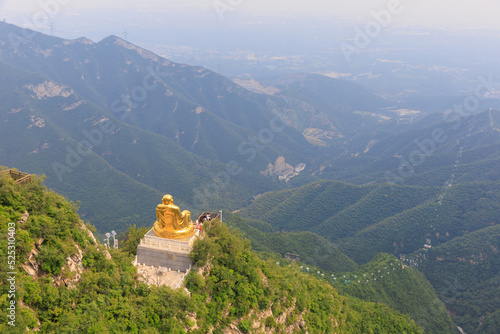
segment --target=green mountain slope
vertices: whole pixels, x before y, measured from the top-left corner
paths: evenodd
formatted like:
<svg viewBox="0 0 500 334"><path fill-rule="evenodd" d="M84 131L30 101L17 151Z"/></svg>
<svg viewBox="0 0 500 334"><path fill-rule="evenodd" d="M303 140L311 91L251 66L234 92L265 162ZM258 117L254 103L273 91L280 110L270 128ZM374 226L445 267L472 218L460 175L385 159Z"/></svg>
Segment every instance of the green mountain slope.
<svg viewBox="0 0 500 334"><path fill-rule="evenodd" d="M494 164L499 158L498 146L500 138L497 119L500 115L498 110L481 110L482 112L456 120L445 122L441 113L434 114L417 122L413 125L403 125L383 134L379 133L347 138L345 145L350 143L343 155L338 155L327 162L323 162L324 167L321 172L321 177L335 179L357 184L393 182L391 183L425 186L439 186L450 180L453 175L454 182L487 180L498 181L497 169Z"/></svg>
<svg viewBox="0 0 500 334"><path fill-rule="evenodd" d="M498 217L500 189L498 183L463 183L454 186L445 188L437 197L421 205L389 217L358 232L354 236L342 239L340 243L343 251L356 261L367 261L377 252L386 252L396 254L408 254L423 248L428 238L433 244L438 245L458 237L494 224L498 224Z"/></svg>
<svg viewBox="0 0 500 334"><path fill-rule="evenodd" d="M237 215L228 213L224 213L224 222L229 226L234 227L241 231L252 243L252 249L261 252L278 253L284 257L289 253L298 255L301 262L317 267L330 272L349 271L355 270L357 266L355 262L345 255L335 246L322 237L310 232L285 232L277 233L273 231L272 225L258 220L244 219Z"/></svg>
<svg viewBox="0 0 500 334"><path fill-rule="evenodd" d="M321 276L331 283L342 295L354 296L363 300L381 303L408 315L428 333L456 333L453 322L447 312L445 305L439 298L433 287L422 273L403 264L393 256L386 254L379 254L367 264L358 266L337 248L321 237L310 232L286 232L276 233L272 231L272 226L261 221L246 219L225 212L224 219L230 226L236 226L251 241L253 250L268 252L277 252L283 255L290 253L300 255L301 268L316 276L316 272L322 272Z"/></svg>
<svg viewBox="0 0 500 334"><path fill-rule="evenodd" d="M466 183L444 188L422 188L406 186L388 185L356 186L332 181L320 181L295 189L266 193L259 197L249 206L241 210L241 215L254 219L258 218L273 226L274 231L310 231L325 237L329 241L339 244L340 249L358 263L367 262L378 252L397 254L409 254L423 247L427 239L431 239L434 244L440 244L467 233L497 223L497 217L500 189L498 183Z"/></svg>
<svg viewBox="0 0 500 334"><path fill-rule="evenodd" d="M354 204L369 192L369 188L355 186L339 182L325 181L318 181L295 189L291 189L268 193L261 195L248 207L241 210L242 215L251 218L263 220L272 225L275 230L298 231L302 231L312 229L333 215L337 214L349 206Z"/></svg>
<svg viewBox="0 0 500 334"><path fill-rule="evenodd" d="M341 296L327 283L304 273L297 266L277 267L272 260L264 261L252 253L247 241L217 222L211 226L207 224L205 237L196 241L192 256L199 269L191 272L186 278L186 286L189 293L164 287L148 286L138 280L136 269L131 264L132 256L120 250L106 251L103 245L97 244L76 213L76 208L61 196L44 188L37 177L27 186L19 186L4 173L0 178L0 229L4 236L8 234L9 224L14 227L16 237L16 262L9 269L6 261L1 263L0 332L24 333L26 329L44 332L76 332L191 333L221 332L230 328L239 328L242 332L285 331L317 333L331 333L339 331L346 333L421 333L420 329L408 318L382 304L375 304ZM16 295L8 296L10 285L7 277L9 271L16 271ZM8 323L8 305L15 305L15 327ZM38 269L36 273L27 274L28 253ZM2 255L7 253L7 238L0 243ZM20 215L26 211L29 216L23 221Z"/></svg>
<svg viewBox="0 0 500 334"><path fill-rule="evenodd" d="M422 254L415 254L412 258L418 261L420 270L424 273L436 289L439 295L446 305L455 322L467 333L493 333L491 329L498 328L498 316L500 288L500 260L498 254L498 249L500 245L500 225L495 225L465 235L433 248Z"/></svg>
<svg viewBox="0 0 500 334"><path fill-rule="evenodd" d="M500 188L498 182L481 182L459 183L440 188L436 187L419 188L410 186L388 185L356 186L330 181L320 181L296 189L266 193L254 200L252 204L240 211L243 216L263 219L268 225L266 233L285 230L315 232L337 246L345 254L359 264L364 263L369 267L373 257L380 252L404 256L413 253L409 261L426 275L458 326L468 333L480 333L490 331L496 320L499 272L498 253L498 220ZM387 303L392 307L400 295L393 294L406 283L394 282L394 290L377 289L353 289L354 296ZM323 205L325 209L317 208L311 215L308 204L298 208L297 203L314 203ZM440 320L437 328L447 328L450 322ZM330 202L316 201L319 196L329 198ZM408 308L398 308L394 306L398 311L407 312ZM361 266L355 272L359 273L365 267ZM263 223L253 225L258 229ZM418 322L419 317L413 314L414 319ZM314 213L322 210L323 215ZM361 188L365 191L359 195Z"/></svg>
<svg viewBox="0 0 500 334"><path fill-rule="evenodd" d="M0 161L7 165L16 165L28 172L45 174L49 185L76 201L82 201L81 212L85 219L91 220L102 232L104 228L123 230L127 224L149 225L153 217L151 211L164 193L171 192L176 196L178 203L196 213L202 211L208 206L238 208L251 198L251 194L273 189L276 185L257 173L249 172L238 166L230 168L225 164L203 158L187 151L178 144L167 138L125 123L72 91L69 87L50 82L46 79L0 62L2 87L0 98L4 102L0 116L1 121ZM206 188L214 183L214 173L226 173L220 178L223 185L211 190L210 197L205 196ZM139 193L145 201L141 204L136 201ZM91 151L86 150L91 145Z"/></svg>
<svg viewBox="0 0 500 334"><path fill-rule="evenodd" d="M127 123L161 135L177 142L185 149L208 158L225 162L236 160L241 164L246 163L248 169L261 170L282 154L295 165L314 155L314 149L297 130L282 124L287 118L286 111L270 107L272 97L252 93L233 83L228 79L202 68L173 63L150 52L127 42L115 36L111 36L98 43L83 39L69 41L40 34L20 45L9 43L9 35L22 35L22 29L2 22L0 26L0 39L3 43L0 59L9 64L37 73L41 73L51 80L68 86L80 95ZM221 133L226 137L213 136Z"/></svg>
<svg viewBox="0 0 500 334"><path fill-rule="evenodd" d="M207 237L198 241L192 254L195 265L202 267L198 273L193 272L186 284L195 298L199 297L203 300L210 291L225 291L221 298L210 301L206 308L210 311L221 315L229 305L229 315L226 322L249 308L258 306L265 309L266 305L271 306L273 316L286 316L290 321L290 327L271 325L279 332L290 329L294 332L311 332L324 333L340 331L345 332L411 332L415 330L395 318L390 326L381 314L380 303L374 309L375 304L367 304L358 300L347 300L340 296L326 283L302 272L296 265L276 267L273 260L264 262L249 254L248 243L242 245L241 239L216 221L207 231ZM293 319L299 320L304 311L305 326L299 329ZM251 316L246 323L255 324L257 317ZM373 324L371 314L380 318ZM267 317L265 321L266 325L274 322ZM391 312L387 307L385 311L390 316ZM258 274L259 270L264 274L264 278ZM364 309L363 304L369 307ZM316 293L315 298L311 293Z"/></svg>
<svg viewBox="0 0 500 334"><path fill-rule="evenodd" d="M364 300L382 303L405 314L409 314L418 325L424 328L425 333L458 333L446 309L445 305L439 298L434 288L421 272L403 264L394 257L387 254L379 254L371 262L359 267L356 271L336 274L336 280L332 285L342 294L353 296ZM347 279L349 284L344 284ZM343 279L344 274L347 278Z"/></svg>

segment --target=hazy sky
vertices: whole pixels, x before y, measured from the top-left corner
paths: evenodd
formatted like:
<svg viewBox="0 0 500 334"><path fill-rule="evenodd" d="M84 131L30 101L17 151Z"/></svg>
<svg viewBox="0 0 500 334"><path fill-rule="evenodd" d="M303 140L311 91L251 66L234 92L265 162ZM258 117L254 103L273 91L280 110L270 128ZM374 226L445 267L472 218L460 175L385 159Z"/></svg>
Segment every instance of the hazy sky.
<svg viewBox="0 0 500 334"><path fill-rule="evenodd" d="M463 28L477 28L500 29L500 0L354 0L350 1L342 0L141 0L37 0L0 0L0 18L6 18L9 22L18 23L22 15L29 17L36 13L44 10L44 4L59 3L59 7L52 16L73 14L80 15L89 10L98 10L107 11L112 18L114 8L128 9L135 11L160 13L174 8L183 9L200 9L217 16L215 5L229 9L224 14L224 20L230 22L230 17L239 11L243 13L255 13L269 15L278 15L292 12L294 16L309 15L337 16L355 19L357 23L366 22L371 19L371 12L387 8L390 2L399 2L402 9L401 13L394 16L392 23L399 25L406 25L443 26L456 29ZM48 6L50 12L54 7Z"/></svg>

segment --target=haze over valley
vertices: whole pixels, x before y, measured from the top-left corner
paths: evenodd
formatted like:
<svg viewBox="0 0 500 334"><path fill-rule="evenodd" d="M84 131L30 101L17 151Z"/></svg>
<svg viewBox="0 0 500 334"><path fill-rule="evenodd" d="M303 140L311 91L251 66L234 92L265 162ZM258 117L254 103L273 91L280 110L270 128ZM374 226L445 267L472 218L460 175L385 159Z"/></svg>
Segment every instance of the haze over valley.
<svg viewBox="0 0 500 334"><path fill-rule="evenodd" d="M134 1L81 4L56 0L22 5L0 0L0 121L0 166L36 175L32 184L23 188L8 178L0 178L0 219L2 231L26 212L30 218L16 226L23 236L21 256L40 266L38 273L23 274L20 291L31 315L22 326L57 332L76 311L90 321L79 321L75 333L95 328L142 333L136 325L144 321L152 331L205 332L303 332L396 333L403 328L409 333L497 333L500 329L500 265L498 251L500 240L500 44L497 1L483 0L474 5L445 1L433 8L429 1L360 1L358 5L312 1L309 7L297 1L272 3L217 0L208 4L147 1L140 4ZM184 283L189 293L160 290L179 303L182 315L151 309L155 316L140 313L131 323L118 325L122 316L112 310L100 317L88 310L85 300L70 310L62 299L53 299L65 310L56 315L30 295L35 288L45 292L69 278L63 260L79 249L83 271L108 277L110 289L127 298L154 298L127 280L139 241L155 222L155 208L165 194L171 194L179 207L190 211L194 221L203 212L221 212L223 224L213 226L192 252L195 268ZM111 229L117 233L121 249L104 258L98 244ZM74 298L85 290L86 274L75 281ZM347 319L334 311L341 304L346 305ZM94 228L97 241L81 236ZM52 277L53 284L43 283L39 277ZM298 281L295 287L283 282Z"/></svg>

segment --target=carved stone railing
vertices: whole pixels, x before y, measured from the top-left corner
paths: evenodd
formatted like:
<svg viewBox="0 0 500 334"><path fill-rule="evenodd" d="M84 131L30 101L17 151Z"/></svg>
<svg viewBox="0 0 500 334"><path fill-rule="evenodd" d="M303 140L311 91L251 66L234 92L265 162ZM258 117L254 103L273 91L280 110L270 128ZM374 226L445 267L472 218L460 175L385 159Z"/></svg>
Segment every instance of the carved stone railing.
<svg viewBox="0 0 500 334"><path fill-rule="evenodd" d="M140 245L152 248L169 251L176 253L180 253L189 254L192 249L193 238L190 239L189 242L162 238L150 235L149 231L140 241Z"/></svg>

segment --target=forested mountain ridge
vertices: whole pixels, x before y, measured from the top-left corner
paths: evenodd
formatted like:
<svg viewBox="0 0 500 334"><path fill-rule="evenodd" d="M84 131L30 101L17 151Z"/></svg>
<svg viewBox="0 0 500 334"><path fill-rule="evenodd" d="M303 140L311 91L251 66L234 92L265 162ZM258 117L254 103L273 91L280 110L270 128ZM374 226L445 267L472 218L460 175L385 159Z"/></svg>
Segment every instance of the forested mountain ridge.
<svg viewBox="0 0 500 334"><path fill-rule="evenodd" d="M301 261L303 270L324 279L331 284L343 295L354 296L364 300L382 303L401 312L410 316L417 324L423 328L425 333L453 333L457 332L444 304L429 281L416 269L410 267L403 262L388 254L378 254L369 263L359 266L342 252L339 248L322 237L311 232L274 232L271 225L258 220L246 219L234 214L225 213L225 221L232 227L236 227L251 241L253 250L263 252L278 253L295 261Z"/></svg>
<svg viewBox="0 0 500 334"><path fill-rule="evenodd" d="M393 131L382 134L352 137L345 141L349 148L345 154L324 162L325 167L320 175L324 178L329 178L357 184L392 182L392 183L425 186L441 186L454 175L454 182L490 180L499 181L496 165L499 158L498 146L500 141L499 125L500 111L483 109L464 117L450 116L444 112L435 113L419 119L415 123L400 127L395 127Z"/></svg>
<svg viewBox="0 0 500 334"><path fill-rule="evenodd" d="M498 332L500 302L498 297L500 293L500 259L499 255L500 239L500 225L496 225L484 228L454 239L444 244L433 247L428 252L419 252L412 255L411 260L418 262L418 267L428 278L449 310L455 323L468 333L494 333Z"/></svg>
<svg viewBox="0 0 500 334"><path fill-rule="evenodd" d="M318 181L293 190L284 190L266 193L256 198L252 204L239 212L244 216L264 220L261 224L249 221L252 227L269 236L279 231L282 239L295 233L313 232L325 238L336 249L360 265L354 272L367 265L380 252L394 254L425 274L435 289L439 298L444 302L454 321L468 333L495 333L498 321L497 302L499 273L498 254L498 217L500 198L499 182L464 182L456 184L448 184L443 187L419 187L390 184L382 185L356 186L334 181ZM354 289L356 296L379 301L387 300L385 292ZM259 234L242 224L242 231L247 231L250 238ZM311 251L305 254L310 256L314 249L328 249L328 245L319 247L310 243ZM313 264L323 266L313 255ZM286 252L296 252L291 246Z"/></svg>
<svg viewBox="0 0 500 334"><path fill-rule="evenodd" d="M105 228L123 230L127 223L143 225L150 224L150 220L154 218L151 212L166 191L174 193L179 204L195 211L204 209L195 206L199 201L201 205L213 204L222 200L230 206L238 207L251 196L250 192L273 189L273 184L257 173L249 172L238 166L231 168L231 181L214 196L196 201L196 190L211 182L214 176L209 173L213 169L223 172L229 169L227 165L198 156L185 150L178 144L167 138L125 123L101 108L76 94L68 87L55 84L49 85L43 76L33 74L11 66L0 63L2 81L0 94L3 102L1 115L2 140L0 144L0 158L5 164L15 163L25 171L42 173L47 176L49 185L74 199L82 202L81 213L101 230ZM135 201L139 193L143 203ZM27 85L31 88L19 89ZM249 185L243 184L251 180Z"/></svg>
<svg viewBox="0 0 500 334"><path fill-rule="evenodd" d="M273 230L273 226L260 220L246 218L244 219L237 214L231 213L224 213L224 220L227 225L241 231L252 243L252 249L261 252L277 253L284 257L288 254L292 254L299 257L302 262L322 269L331 272L346 272L353 271L357 268L357 264L342 252L334 245L321 236L308 231L292 232L285 232L277 233Z"/></svg>
<svg viewBox="0 0 500 334"><path fill-rule="evenodd" d="M357 262L367 262L378 252L385 252L395 254L409 254L423 247L427 239L431 239L433 244L441 244L465 234L497 223L498 204L500 200L500 184L492 182L461 183L451 187L422 187L391 185L356 186L334 181L319 181L291 190L284 190L267 193L260 196L249 206L240 211L243 216L262 220L272 226L275 231L311 231L339 245L340 249Z"/></svg>
<svg viewBox="0 0 500 334"><path fill-rule="evenodd" d="M273 259L263 260L252 252L247 241L218 222L206 228L205 236L195 242L192 258L199 269L193 270L186 278L187 291L147 285L138 280L137 269L131 265L132 255L122 250L106 250L91 237L76 213L76 206L43 186L40 178L33 176L31 183L23 186L16 184L7 173L0 176L0 229L6 236L9 224L15 226L16 260L14 267L9 269L5 260L1 265L0 332L24 333L26 329L47 332L82 332L185 333L206 333L210 331L221 333L232 328L247 333L271 332L326 333L341 331L345 333L377 332L384 333L423 333L410 319L384 305L365 302L341 296L325 282L301 271L299 267L285 262L283 268L276 265ZM40 270L34 275L26 273L22 266L29 254ZM16 306L15 327L7 323L7 304ZM11 288L6 274L15 269L16 289L14 295L5 293ZM77 257L82 266L79 270L67 265ZM5 238L0 245L2 254L7 252L7 242Z"/></svg>
<svg viewBox="0 0 500 334"><path fill-rule="evenodd" d="M82 201L81 213L102 231L106 228L124 229L127 223L148 224L153 217L149 214L160 196L167 191L176 194L178 203L194 212L201 212L208 206L237 208L248 202L252 195L278 188L276 183L259 174L259 170L278 157L277 150L291 162L296 161L280 143L294 146L290 152L306 155L314 151L301 135L283 124L263 97L255 96L224 78L206 70L173 63L114 37L96 43L83 39L69 41L36 33L29 39L17 40L25 31L0 21L1 111L0 159L4 165L15 165L27 172L45 174L49 185L73 199ZM261 137L266 144L250 143L247 137L258 138L261 129L267 129ZM140 192L144 202L139 205L135 200ZM225 98L218 89L225 90ZM110 189L108 195L102 189Z"/></svg>
<svg viewBox="0 0 500 334"><path fill-rule="evenodd" d="M161 135L176 142L189 151L222 162L236 160L241 163L248 158L250 153L237 154L241 151L248 151L252 146L248 136L263 139L257 142L259 149L255 151L255 161L246 161L251 165L263 169L269 161L274 161L279 154L297 164L301 162L299 157L313 154L314 150L296 130L283 124L289 118L288 111L277 108L271 97L254 93L242 88L226 78L203 68L174 63L112 35L97 43L85 39L65 40L38 33L24 43L14 44L9 42L13 36L23 36L20 28L2 22L0 26L1 58L3 62L40 74L59 84L67 86L83 98L92 102L126 123ZM269 134L258 136L262 129L271 129L274 137L268 142ZM227 136L227 140L221 140L220 136ZM241 159L238 155L244 155L246 159ZM246 143L239 148L241 142Z"/></svg>
<svg viewBox="0 0 500 334"><path fill-rule="evenodd" d="M365 300L384 304L405 314L409 314L418 325L424 328L425 333L458 333L445 305L440 299L438 294L422 272L387 254L378 254L371 262L358 267L355 271L335 273L335 280L332 285L342 294L355 297Z"/></svg>

